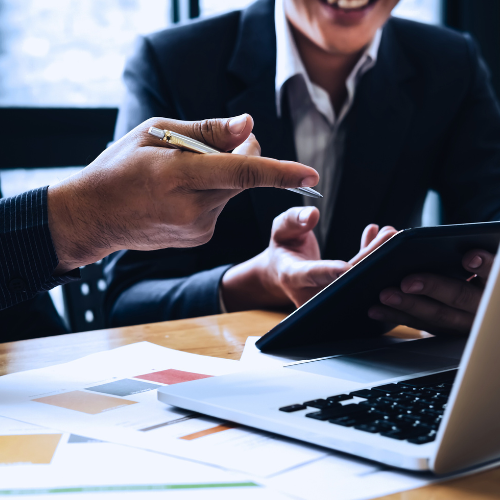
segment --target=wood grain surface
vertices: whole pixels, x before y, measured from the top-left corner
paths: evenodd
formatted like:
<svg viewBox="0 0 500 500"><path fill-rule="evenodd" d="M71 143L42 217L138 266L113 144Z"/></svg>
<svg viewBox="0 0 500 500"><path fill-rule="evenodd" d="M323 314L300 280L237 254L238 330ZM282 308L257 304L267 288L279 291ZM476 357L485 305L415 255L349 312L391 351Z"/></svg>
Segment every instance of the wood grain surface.
<svg viewBox="0 0 500 500"><path fill-rule="evenodd" d="M236 360L240 358L247 337L262 335L284 318L284 314L266 311L249 311L237 313L135 326L80 333L0 344L0 375L53 365L77 359L86 355L141 341L148 341L162 346L193 353ZM455 480L383 497L384 500L481 500L500 499L500 467L490 471ZM418 338L428 335L406 328L399 328L389 333L395 337Z"/></svg>

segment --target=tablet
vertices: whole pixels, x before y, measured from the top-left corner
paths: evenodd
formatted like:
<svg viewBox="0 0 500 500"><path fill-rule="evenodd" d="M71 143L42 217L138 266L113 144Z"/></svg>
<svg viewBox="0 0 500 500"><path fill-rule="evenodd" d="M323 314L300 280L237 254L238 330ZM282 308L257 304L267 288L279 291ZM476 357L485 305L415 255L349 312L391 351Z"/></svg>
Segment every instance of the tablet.
<svg viewBox="0 0 500 500"><path fill-rule="evenodd" d="M367 312L370 307L379 303L379 294L385 288L393 286L399 287L403 278L410 274L424 272L434 273L464 280L471 276L462 266L462 259L465 252L474 249L483 249L496 254L500 241L500 222L481 223L427 227L408 229L399 232L286 318L258 341L256 346L264 352L299 346L309 346L319 344L327 344L340 340L371 337L380 335L388 331L390 327L368 317Z"/></svg>

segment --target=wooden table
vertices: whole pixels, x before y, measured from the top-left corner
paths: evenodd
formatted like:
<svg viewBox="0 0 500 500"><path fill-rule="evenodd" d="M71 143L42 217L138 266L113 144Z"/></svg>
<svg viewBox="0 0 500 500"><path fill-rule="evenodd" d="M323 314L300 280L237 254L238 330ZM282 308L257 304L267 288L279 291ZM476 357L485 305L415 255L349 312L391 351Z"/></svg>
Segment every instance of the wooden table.
<svg viewBox="0 0 500 500"><path fill-rule="evenodd" d="M248 336L264 334L284 317L283 314L263 311L245 312L121 328L104 330L0 344L0 375L58 364L76 359L86 355L145 340L162 346L198 354L239 360ZM500 467L491 471L456 480L383 497L384 500L479 500L500 499ZM419 333L409 329L400 328L390 333L400 337L414 337Z"/></svg>

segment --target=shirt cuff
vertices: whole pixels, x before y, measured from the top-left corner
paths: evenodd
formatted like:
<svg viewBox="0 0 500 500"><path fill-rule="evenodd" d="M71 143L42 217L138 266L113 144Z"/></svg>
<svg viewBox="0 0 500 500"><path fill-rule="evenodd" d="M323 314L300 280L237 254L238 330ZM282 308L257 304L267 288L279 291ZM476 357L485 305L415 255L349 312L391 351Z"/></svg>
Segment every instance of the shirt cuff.
<svg viewBox="0 0 500 500"><path fill-rule="evenodd" d="M80 274L78 269L60 276L53 276L54 271L59 263L49 230L47 197L48 185L10 198L0 199L0 248L1 252L0 265L0 310L33 297L38 293L49 290L57 286L79 279Z"/></svg>

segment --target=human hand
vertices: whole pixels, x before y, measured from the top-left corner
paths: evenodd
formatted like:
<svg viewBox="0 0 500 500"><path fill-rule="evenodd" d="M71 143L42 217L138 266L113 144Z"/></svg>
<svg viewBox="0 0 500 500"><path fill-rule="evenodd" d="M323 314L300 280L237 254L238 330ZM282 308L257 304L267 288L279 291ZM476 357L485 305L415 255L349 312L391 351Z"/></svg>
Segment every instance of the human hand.
<svg viewBox="0 0 500 500"><path fill-rule="evenodd" d="M380 301L382 305L377 305L370 308L367 314L373 319L407 326L434 334L469 334L495 256L483 250L472 250L465 254L462 261L464 269L477 277L469 281L463 281L438 275L425 273L410 275L402 280L400 288L390 288L383 290L380 294Z"/></svg>
<svg viewBox="0 0 500 500"><path fill-rule="evenodd" d="M360 246L360 251L348 262L351 266L355 265L397 233L397 230L391 226L384 226L381 230L377 224L369 224L364 230L362 234Z"/></svg>
<svg viewBox="0 0 500 500"><path fill-rule="evenodd" d="M319 220L319 211L313 207L294 207L277 217L273 224L270 245L265 251L253 258L228 270L222 279L222 294L226 310L233 311L263 307L281 307L294 305L298 308L394 234L397 230L387 227L381 230L375 225L368 226L363 233L360 252L348 263L337 260L321 260L318 243L313 231Z"/></svg>
<svg viewBox="0 0 500 500"><path fill-rule="evenodd" d="M227 151L239 146L250 136L254 121L248 114L231 119L215 119L196 122L185 122L154 117L140 125L105 151L85 169L48 189L49 226L59 262L56 274L96 261L113 252L122 249L151 250L169 247L189 247L206 243L212 236L217 218L229 199L245 189L255 187L281 187L314 186L318 180L318 172L301 164L239 154L204 155L172 149L147 133L151 126L175 131L206 143L222 151Z"/></svg>

